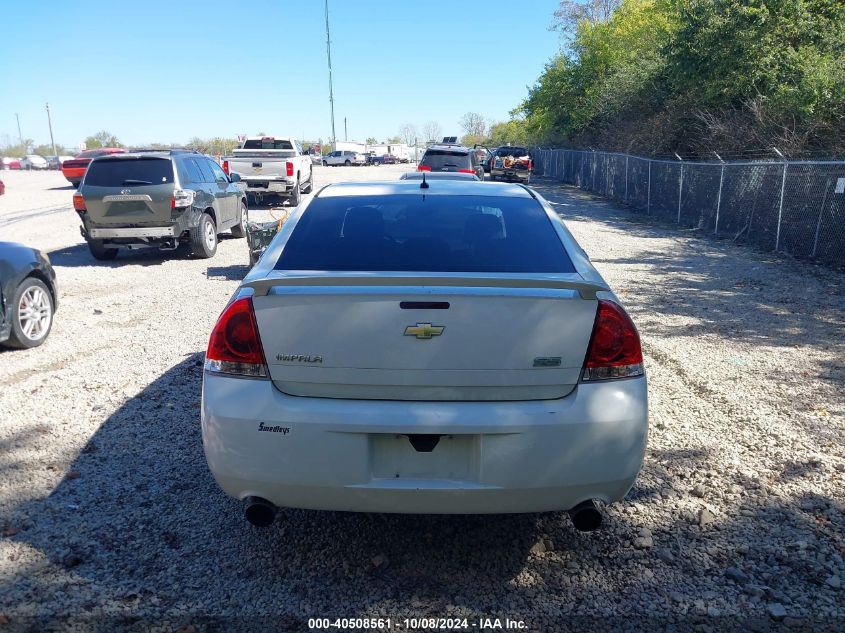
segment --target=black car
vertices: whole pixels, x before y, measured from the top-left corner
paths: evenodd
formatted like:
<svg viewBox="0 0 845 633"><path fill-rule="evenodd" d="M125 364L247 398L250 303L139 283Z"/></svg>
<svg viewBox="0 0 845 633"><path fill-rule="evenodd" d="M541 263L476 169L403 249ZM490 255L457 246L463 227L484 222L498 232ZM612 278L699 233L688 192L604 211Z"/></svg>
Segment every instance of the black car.
<svg viewBox="0 0 845 633"><path fill-rule="evenodd" d="M55 273L47 257L38 250L17 243L7 242L0 242L0 346L23 348L37 347L45 341L51 329L58 301Z"/></svg>
<svg viewBox="0 0 845 633"><path fill-rule="evenodd" d="M73 199L74 207L82 222L81 231L94 258L101 260L115 259L119 248L156 247L163 250L173 250L186 243L197 258L210 258L216 253L219 234L229 229L234 237L246 237L247 206L246 195L238 174L227 175L217 162L208 156L185 150L138 151L95 158L90 164Z"/></svg>
<svg viewBox="0 0 845 633"><path fill-rule="evenodd" d="M479 160L475 149L452 143L446 142L440 144L432 145L427 148L416 170L431 172L455 172L475 174L479 180L484 180L484 171L483 166Z"/></svg>

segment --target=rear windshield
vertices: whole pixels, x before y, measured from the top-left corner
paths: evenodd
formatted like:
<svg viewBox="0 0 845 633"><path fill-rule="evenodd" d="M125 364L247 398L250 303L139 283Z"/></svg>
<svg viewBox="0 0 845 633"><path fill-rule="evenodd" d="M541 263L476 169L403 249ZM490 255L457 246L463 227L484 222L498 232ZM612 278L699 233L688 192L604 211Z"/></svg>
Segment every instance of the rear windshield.
<svg viewBox="0 0 845 633"><path fill-rule="evenodd" d="M508 156L517 157L515 158L523 157L528 155L528 150L523 147L504 147L497 150L496 154L501 157Z"/></svg>
<svg viewBox="0 0 845 633"><path fill-rule="evenodd" d="M430 167L434 171L455 171L459 169L472 169L472 162L469 153L465 151L461 152L457 151L443 150L433 150L429 149L426 152L420 164Z"/></svg>
<svg viewBox="0 0 845 633"><path fill-rule="evenodd" d="M254 139L250 140L246 140L242 148L248 150L290 150L294 149L291 141L278 139Z"/></svg>
<svg viewBox="0 0 845 633"><path fill-rule="evenodd" d="M160 185L164 183L173 183L173 169L170 159L154 158L139 158L135 159L98 159L93 161L89 167L84 178L84 184L91 186L115 187L120 186L141 186Z"/></svg>
<svg viewBox="0 0 845 633"><path fill-rule="evenodd" d="M274 268L281 270L456 272L573 273L574 268L548 216L536 200L524 198L455 196L395 195L316 198L310 203L286 244Z"/></svg>

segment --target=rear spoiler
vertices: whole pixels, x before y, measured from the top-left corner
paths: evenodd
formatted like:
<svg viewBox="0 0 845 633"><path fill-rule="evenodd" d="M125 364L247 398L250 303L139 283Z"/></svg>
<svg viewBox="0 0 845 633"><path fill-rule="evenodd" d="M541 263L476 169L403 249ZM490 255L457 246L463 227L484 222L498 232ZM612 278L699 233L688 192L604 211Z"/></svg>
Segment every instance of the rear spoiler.
<svg viewBox="0 0 845 633"><path fill-rule="evenodd" d="M274 287L400 287L405 286L424 287L532 288L574 290L579 292L583 299L591 300L596 299L596 292L609 291L609 287L605 283L588 281L578 276L571 278L563 278L559 276L540 277L534 276L497 276L441 275L374 276L357 273L326 273L317 275L289 275L259 279L245 283L241 288L252 288L256 295L267 295Z"/></svg>

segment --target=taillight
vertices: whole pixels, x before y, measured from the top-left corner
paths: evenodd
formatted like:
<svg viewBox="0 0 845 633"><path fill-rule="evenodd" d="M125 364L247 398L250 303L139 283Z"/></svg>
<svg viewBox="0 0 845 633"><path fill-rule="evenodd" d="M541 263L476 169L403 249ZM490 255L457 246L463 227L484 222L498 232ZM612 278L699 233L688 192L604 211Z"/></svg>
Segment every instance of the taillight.
<svg viewBox="0 0 845 633"><path fill-rule="evenodd" d="M528 160L528 166L527 164L528 171L533 171L533 160L531 159Z"/></svg>
<svg viewBox="0 0 845 633"><path fill-rule="evenodd" d="M191 206L193 204L195 197L195 192L192 190L187 190L175 189L171 199L171 208L173 209L187 207Z"/></svg>
<svg viewBox="0 0 845 633"><path fill-rule="evenodd" d="M225 174L228 175L230 174L229 168L229 164L227 160L224 160L222 164L222 168Z"/></svg>
<svg viewBox="0 0 845 633"><path fill-rule="evenodd" d="M643 375L643 361L639 335L631 319L621 306L611 301L599 300L597 312L584 366L583 381L589 381L622 378Z"/></svg>
<svg viewBox="0 0 845 633"><path fill-rule="evenodd" d="M267 369L251 298L244 297L234 301L223 311L211 333L205 360L205 370L209 372L252 377L267 377Z"/></svg>
<svg viewBox="0 0 845 633"><path fill-rule="evenodd" d="M475 174L476 173L475 170L469 169L459 169L458 172L461 173Z"/></svg>
<svg viewBox="0 0 845 633"><path fill-rule="evenodd" d="M419 165L417 169L417 171L421 171L430 172L432 171L431 167L426 165Z"/></svg>
<svg viewBox="0 0 845 633"><path fill-rule="evenodd" d="M83 196L76 192L73 196L73 206L75 210L80 213L85 213L87 210Z"/></svg>
<svg viewBox="0 0 845 633"><path fill-rule="evenodd" d="M286 175L289 176L293 176L294 174L294 164L291 162L286 162Z"/></svg>

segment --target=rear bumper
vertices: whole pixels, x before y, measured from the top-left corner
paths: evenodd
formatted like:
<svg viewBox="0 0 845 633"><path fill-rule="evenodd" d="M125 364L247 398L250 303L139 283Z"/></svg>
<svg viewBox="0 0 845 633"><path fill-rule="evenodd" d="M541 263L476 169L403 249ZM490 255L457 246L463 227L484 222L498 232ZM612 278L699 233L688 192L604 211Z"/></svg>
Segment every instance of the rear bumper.
<svg viewBox="0 0 845 633"><path fill-rule="evenodd" d="M166 227L146 227L124 228L92 228L87 231L88 235L94 239L138 238L171 238L177 236L176 229L172 226Z"/></svg>
<svg viewBox="0 0 845 633"><path fill-rule="evenodd" d="M269 381L241 379L206 373L203 384L202 415L203 444L209 467L222 490L236 498L258 495L280 506L349 511L454 514L536 512L568 509L582 501L595 498L609 503L625 497L641 467L647 439L647 397L645 377L579 386L568 397L558 400L523 402L416 402L339 400L288 396L278 391ZM431 453L416 452L406 434L442 435Z"/></svg>
<svg viewBox="0 0 845 633"><path fill-rule="evenodd" d="M273 180L265 179L251 178L249 179L242 179L241 182L246 184L246 192L258 194L266 193L281 194L292 192L295 184L293 180L289 181L285 180Z"/></svg>
<svg viewBox="0 0 845 633"><path fill-rule="evenodd" d="M488 171L492 175L500 178L525 181L529 181L531 172L524 170L516 170L496 168L493 168Z"/></svg>

